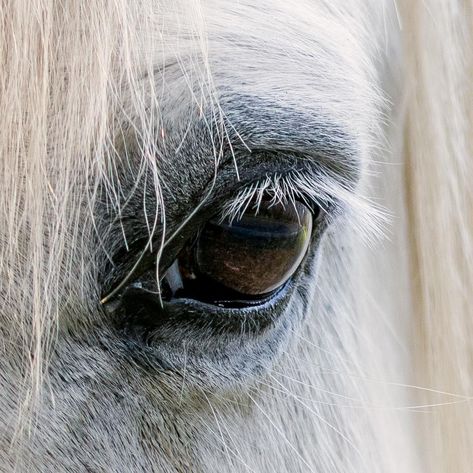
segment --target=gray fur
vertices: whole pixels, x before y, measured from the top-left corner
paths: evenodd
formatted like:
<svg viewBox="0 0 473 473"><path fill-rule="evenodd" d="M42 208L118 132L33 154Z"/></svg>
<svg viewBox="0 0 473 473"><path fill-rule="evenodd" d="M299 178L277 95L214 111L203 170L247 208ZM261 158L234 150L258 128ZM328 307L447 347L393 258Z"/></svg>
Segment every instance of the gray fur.
<svg viewBox="0 0 473 473"><path fill-rule="evenodd" d="M383 16L388 14L384 2L318 2L264 2L203 2L208 55L180 53L178 48L157 59L152 80L159 95L159 117L155 126L154 163L143 165L144 138L140 133L140 120L128 105L127 90L122 91L122 111L116 112L120 130L109 153L115 160L110 182L99 185L93 209L83 208L77 261L86 261L70 268L77 287L62 287L58 327L31 435L18 441L14 436L19 404L12 387L22 383L13 343L7 360L3 358L0 410L5 421L0 432L1 470L29 472L272 472L387 472L371 411L337 407L337 399L366 401L364 383L335 371L363 373L364 348L356 327L356 293L350 292L352 269L362 237L356 233L374 214L359 215L364 208L363 187L375 149L381 141L381 82L386 60L379 52L382 42ZM184 325L175 320L153 329L125 319L117 303L101 305L99 300L125 278L149 241L156 252L169 235L178 230L183 235L191 234L198 223L241 197L241 191L249 184L299 172L313 186L315 203L331 205L317 223L309 255L287 290L275 302L255 311L197 314L183 304ZM161 261L174 258L174 241L162 249ZM211 73L211 83L202 78L203 63ZM85 196L91 191L85 185L77 191Z"/></svg>

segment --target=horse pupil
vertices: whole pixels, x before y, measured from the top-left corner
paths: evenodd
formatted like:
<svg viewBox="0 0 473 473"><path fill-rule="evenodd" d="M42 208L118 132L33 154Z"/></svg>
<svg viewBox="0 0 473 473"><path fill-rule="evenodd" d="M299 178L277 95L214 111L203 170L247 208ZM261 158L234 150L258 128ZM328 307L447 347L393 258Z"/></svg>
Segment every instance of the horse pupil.
<svg viewBox="0 0 473 473"><path fill-rule="evenodd" d="M285 205L280 204L272 205L262 202L257 214L250 210L238 220L231 223L208 222L203 229L195 248L195 262L198 273L240 294L254 296L263 295L275 290L287 281L297 269L306 253L310 240L312 228L312 213L304 204L297 202Z"/></svg>
<svg viewBox="0 0 473 473"><path fill-rule="evenodd" d="M262 201L256 213L253 206L240 218L231 222L223 222L215 220L208 221L200 232L198 237L184 247L175 261L167 271L162 282L162 294L165 300L178 299L192 299L220 306L234 308L257 305L266 300L294 274L305 256L311 239L313 214L311 210L301 202L295 202L285 205Z"/></svg>

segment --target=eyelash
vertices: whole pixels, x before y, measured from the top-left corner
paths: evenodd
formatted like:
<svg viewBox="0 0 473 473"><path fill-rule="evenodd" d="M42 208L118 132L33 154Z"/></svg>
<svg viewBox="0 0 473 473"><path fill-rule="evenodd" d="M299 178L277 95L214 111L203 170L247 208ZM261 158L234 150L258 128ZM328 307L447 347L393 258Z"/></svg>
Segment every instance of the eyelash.
<svg viewBox="0 0 473 473"><path fill-rule="evenodd" d="M263 198L270 201L270 206L281 204L285 206L293 204L297 201L301 201L315 213L320 209L327 214L335 207L339 206L337 200L328 196L325 192L319 192L315 184L315 180L306 174L298 172L293 172L285 175L277 174L268 176L243 188L234 199L226 203L221 210L221 221L226 220L231 222L236 219L240 219L243 214L247 211L249 206L252 204L256 215L258 212Z"/></svg>
<svg viewBox="0 0 473 473"><path fill-rule="evenodd" d="M342 181L319 170L319 172L292 171L286 174L280 174L268 175L264 178L248 185L239 191L236 197L224 205L220 214L220 220L232 221L241 217L253 202L256 215L263 198L270 198L271 205L281 204L290 205L296 201L300 201L313 210L314 214L319 213L332 221L339 215L344 214L350 215L354 231L369 243L376 240L383 235L385 226L389 219L385 209L368 200L355 187L352 183Z"/></svg>

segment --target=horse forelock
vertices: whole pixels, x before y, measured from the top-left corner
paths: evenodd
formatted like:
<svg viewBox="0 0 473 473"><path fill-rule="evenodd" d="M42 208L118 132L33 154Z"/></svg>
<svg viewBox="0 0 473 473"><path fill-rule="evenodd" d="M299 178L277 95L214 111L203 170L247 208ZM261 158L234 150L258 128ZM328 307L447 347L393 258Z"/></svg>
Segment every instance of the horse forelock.
<svg viewBox="0 0 473 473"><path fill-rule="evenodd" d="M0 410L6 419L0 431L0 464L8 470L100 468L111 470L200 471L423 471L432 432L423 435L427 453L419 455L415 409L416 383L442 392L440 401L427 394L420 404L450 403L449 390L464 401L471 387L468 375L452 376L449 368L466 366L470 355L465 340L450 353L454 333L463 333L469 311L464 293L473 276L458 254L471 261L470 196L465 194L472 171L465 158L471 150L469 112L444 92L466 82L464 56L470 57L469 29L455 13L454 0L429 22L429 14L407 3L347 1L249 2L113 0L50 6L50 2L18 0L0 9L2 20L0 103L3 117L0 130L1 192L0 260L1 374ZM327 129L338 130L333 149L354 150L350 171L361 176L357 185L298 172L266 178L246 187L225 205L224 215L235 216L263 191L284 202L312 192L312 199L340 204L340 215L323 240L318 280L305 282L290 308L301 313L310 298L313 306L301 333L295 333L293 346L267 377L249 388L204 394L192 402L204 407L186 410L149 374L123 359L127 344L111 345L105 329L100 352L85 333L106 324L96 313L99 298L97 252L133 242L128 232L97 220L97 208L105 208L115 220L128 215L131 197L150 211L145 233L151 242L155 228L166 224L167 203L162 195L178 196L187 178L208 179L209 171L189 162L187 171L173 169L164 147L179 149L185 140L209 143L210 161L219 164L224 148L238 154L238 148L263 149L267 140L283 144L297 139L314 147L322 143ZM458 427L458 419L471 413L459 408L451 418L444 408L426 425L456 433L461 441L444 446L439 432L429 472L455 465L455 471L467 471L469 428ZM431 358L412 351L411 318L424 313L425 345L444 346L429 314L439 316L450 348ZM443 175L451 176L441 213L450 217L442 228L455 242L443 245L442 232L429 226L427 216L442 224L431 209L439 194L418 191L444 184ZM79 432L91 438L83 452L73 456L81 434L70 434L67 424L75 411L85 414ZM445 290L438 266L432 268L429 257L440 246L445 268L453 260ZM450 57L445 38L453 38L458 55ZM427 378L420 378L414 364L429 366ZM419 126L425 114L432 117L432 128ZM401 55L402 40L413 48ZM442 25L443 42L432 25ZM436 149L434 161L427 160L430 149ZM461 267L461 282L451 273ZM319 126L318 142L309 141ZM384 214L395 213L389 226ZM435 83L428 82L433 74L441 74ZM408 168L397 165L408 156ZM407 175L407 201L402 195ZM116 379L121 376L130 384L123 386ZM450 122L439 103L449 109ZM412 270L419 279L411 286ZM140 186L146 175L146 193ZM428 40L432 50L422 50ZM102 399L111 392L115 400Z"/></svg>

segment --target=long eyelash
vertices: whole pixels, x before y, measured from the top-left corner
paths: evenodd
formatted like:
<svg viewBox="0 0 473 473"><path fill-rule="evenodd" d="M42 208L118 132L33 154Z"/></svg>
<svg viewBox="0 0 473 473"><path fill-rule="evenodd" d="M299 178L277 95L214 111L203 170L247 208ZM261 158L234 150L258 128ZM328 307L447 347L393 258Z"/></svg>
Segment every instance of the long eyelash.
<svg viewBox="0 0 473 473"><path fill-rule="evenodd" d="M221 212L221 220L231 221L240 219L250 208L257 214L263 199L269 201L269 206L279 204L290 205L297 201L301 201L309 207L317 206L331 221L340 215L347 215L355 231L368 243L378 240L384 233L389 216L385 209L361 195L349 184L344 185L327 174L294 171L284 175L279 174L268 176L261 180L251 184L242 189L233 200L225 204Z"/></svg>

